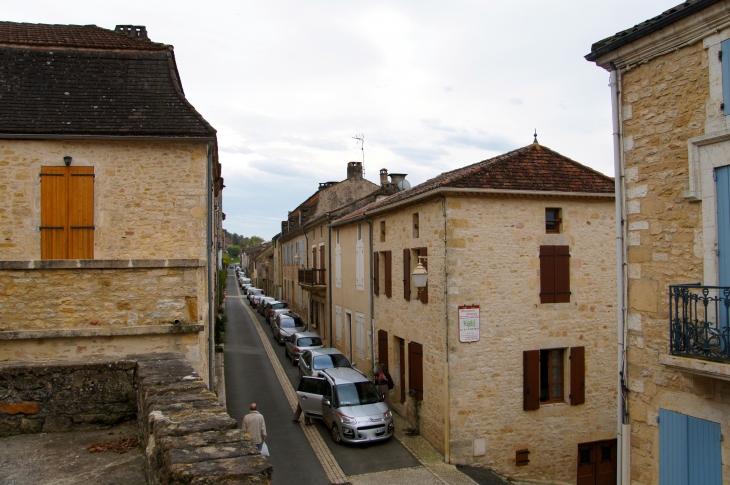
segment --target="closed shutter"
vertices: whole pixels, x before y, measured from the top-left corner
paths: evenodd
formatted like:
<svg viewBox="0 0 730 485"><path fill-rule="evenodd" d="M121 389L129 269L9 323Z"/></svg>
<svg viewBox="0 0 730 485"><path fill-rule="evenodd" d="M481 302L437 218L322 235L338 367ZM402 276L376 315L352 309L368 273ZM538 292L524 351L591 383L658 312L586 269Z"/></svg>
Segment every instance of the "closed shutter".
<svg viewBox="0 0 730 485"><path fill-rule="evenodd" d="M540 350L523 351L523 410L534 410L539 408L539 400L540 378L539 370Z"/></svg>
<svg viewBox="0 0 730 485"><path fill-rule="evenodd" d="M417 400L422 401L423 399L423 348L421 344L414 342L409 342L408 347L409 377L409 389L414 390Z"/></svg>
<svg viewBox="0 0 730 485"><path fill-rule="evenodd" d="M428 301L428 282L426 286L418 290L418 300L427 305ZM427 262L426 258L428 254L426 246L418 249L419 256L425 257L422 259L418 260L423 264L424 268L428 269Z"/></svg>
<svg viewBox="0 0 730 485"><path fill-rule="evenodd" d="M94 213L93 209L94 201L94 167L69 167L70 171L69 188L69 259L93 259L94 233Z"/></svg>
<svg viewBox="0 0 730 485"><path fill-rule="evenodd" d="M399 365L399 375L400 389L399 402L404 403L406 399L406 388L405 379L406 375L405 368L405 347L404 340L400 338L397 338L398 345Z"/></svg>
<svg viewBox="0 0 730 485"><path fill-rule="evenodd" d="M570 302L570 297L571 293L570 288L570 255L568 246L555 246L555 290L556 294L555 298L555 302L559 303L566 302Z"/></svg>
<svg viewBox="0 0 730 485"><path fill-rule="evenodd" d="M317 251L316 247L312 247L312 258L311 267L312 269L316 269L317 267Z"/></svg>
<svg viewBox="0 0 730 485"><path fill-rule="evenodd" d="M322 269L326 269L325 258L325 246L320 244L319 248L320 258L319 268Z"/></svg>
<svg viewBox="0 0 730 485"><path fill-rule="evenodd" d="M387 250L384 254L385 258L385 294L388 298L392 298L392 252Z"/></svg>
<svg viewBox="0 0 730 485"><path fill-rule="evenodd" d="M570 401L571 405L585 404L585 347L572 347L570 350L570 383L571 387L570 394Z"/></svg>
<svg viewBox="0 0 730 485"><path fill-rule="evenodd" d="M724 109L724 115L730 115L730 40L726 40L721 43L721 53L722 85Z"/></svg>
<svg viewBox="0 0 730 485"><path fill-rule="evenodd" d="M68 219L68 184L66 175L67 171L66 167L41 167L41 259L67 259L68 229L67 225Z"/></svg>
<svg viewBox="0 0 730 485"><path fill-rule="evenodd" d="M660 448L659 469L660 485L718 485L722 484L721 429L719 424L663 409L659 409L659 444Z"/></svg>
<svg viewBox="0 0 730 485"><path fill-rule="evenodd" d="M379 252L373 252L373 291L374 295L379 295Z"/></svg>
<svg viewBox="0 0 730 485"><path fill-rule="evenodd" d="M570 302L570 262L569 246L540 246L540 295L541 303L553 303Z"/></svg>
<svg viewBox="0 0 730 485"><path fill-rule="evenodd" d="M682 414L660 409L659 414L659 445L660 449L659 470L659 482L663 485L688 485L687 440L687 416Z"/></svg>
<svg viewBox="0 0 730 485"><path fill-rule="evenodd" d="M378 330L378 362L388 368L388 333L383 330Z"/></svg>
<svg viewBox="0 0 730 485"><path fill-rule="evenodd" d="M717 245L719 281L719 286L730 286L730 166L715 168L716 190L717 232ZM723 54L730 59L730 48ZM723 311L723 317L725 312L724 307L721 307ZM722 318L721 321L725 322L726 318ZM723 76L723 84L725 81L725 76Z"/></svg>
<svg viewBox="0 0 730 485"><path fill-rule="evenodd" d="M403 268L404 274L403 278L404 298L406 301L410 301L410 249L403 249Z"/></svg>

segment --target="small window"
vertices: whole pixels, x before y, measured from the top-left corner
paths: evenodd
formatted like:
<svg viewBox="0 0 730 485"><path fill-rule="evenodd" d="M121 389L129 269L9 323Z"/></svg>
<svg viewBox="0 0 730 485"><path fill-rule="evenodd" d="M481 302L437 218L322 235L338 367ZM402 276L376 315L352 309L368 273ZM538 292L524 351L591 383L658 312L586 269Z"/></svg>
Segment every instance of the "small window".
<svg viewBox="0 0 730 485"><path fill-rule="evenodd" d="M357 230L357 239L359 242L362 238L362 224L360 223L358 223Z"/></svg>
<svg viewBox="0 0 730 485"><path fill-rule="evenodd" d="M413 216L413 238L419 238L419 213L414 213Z"/></svg>
<svg viewBox="0 0 730 485"><path fill-rule="evenodd" d="M386 224L384 220L380 222L380 242L385 242L386 240Z"/></svg>
<svg viewBox="0 0 730 485"><path fill-rule="evenodd" d="M560 208L545 208L545 215L546 233L550 234L555 233L561 233L561 225L562 221Z"/></svg>
<svg viewBox="0 0 730 485"><path fill-rule="evenodd" d="M540 350L540 403L564 402L564 382L563 361L564 353L563 349Z"/></svg>

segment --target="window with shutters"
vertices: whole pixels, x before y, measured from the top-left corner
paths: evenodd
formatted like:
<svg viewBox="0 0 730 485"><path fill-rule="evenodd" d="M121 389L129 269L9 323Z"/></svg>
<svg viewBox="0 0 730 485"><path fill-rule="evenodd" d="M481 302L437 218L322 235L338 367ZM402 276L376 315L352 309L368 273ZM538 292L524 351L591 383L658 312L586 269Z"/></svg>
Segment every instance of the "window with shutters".
<svg viewBox="0 0 730 485"><path fill-rule="evenodd" d="M543 349L523 351L523 410L534 410L539 408L541 404L545 404L565 402L566 381L565 358L568 349ZM585 347L573 347L569 349L570 373L570 379L569 400L571 405L585 404Z"/></svg>
<svg viewBox="0 0 730 485"><path fill-rule="evenodd" d="M541 303L557 303L570 302L571 291L570 290L570 255L568 246L547 246L540 246L540 299Z"/></svg>
<svg viewBox="0 0 730 485"><path fill-rule="evenodd" d="M381 291L387 298L392 298L392 252L390 251L373 252L373 292L376 296L381 294Z"/></svg>
<svg viewBox="0 0 730 485"><path fill-rule="evenodd" d="M41 259L93 259L94 237L94 167L54 167L41 167Z"/></svg>
<svg viewBox="0 0 730 485"><path fill-rule="evenodd" d="M428 265L427 261L428 251L424 246L420 248L411 248L403 250L403 266L404 298L409 302L413 296L411 292L415 292L417 300L425 304L428 304L428 282L424 288L418 288L412 284L412 274L413 270L419 262L428 270Z"/></svg>
<svg viewBox="0 0 730 485"><path fill-rule="evenodd" d="M548 350L540 350L540 394L539 399L541 404L545 403L564 402L563 387L563 349L550 349Z"/></svg>
<svg viewBox="0 0 730 485"><path fill-rule="evenodd" d="M358 240L356 244L356 290L364 291L364 283L365 279L364 272L364 244L362 240Z"/></svg>

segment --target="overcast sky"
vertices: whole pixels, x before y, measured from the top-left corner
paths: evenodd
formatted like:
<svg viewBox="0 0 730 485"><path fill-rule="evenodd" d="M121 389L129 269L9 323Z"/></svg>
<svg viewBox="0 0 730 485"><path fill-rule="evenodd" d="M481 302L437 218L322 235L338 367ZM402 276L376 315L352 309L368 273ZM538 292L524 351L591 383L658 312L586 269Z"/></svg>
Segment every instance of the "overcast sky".
<svg viewBox="0 0 730 485"><path fill-rule="evenodd" d="M383 1L312 0L306 1L158 1L0 0L1 20L53 24L94 24L111 30L118 24L146 25L151 40L173 45L186 97L217 130L225 185L224 195L225 229L248 236L258 235L270 240L290 211L318 189L318 182L344 180L347 161L361 161L363 154L353 137L363 133L366 177L377 184L379 168L407 174L413 186L441 173L477 162L532 143L534 128L540 143L586 165L613 176L609 74L583 58L592 43L643 21L678 4L680 0L611 0L603 2L581 0Z"/></svg>

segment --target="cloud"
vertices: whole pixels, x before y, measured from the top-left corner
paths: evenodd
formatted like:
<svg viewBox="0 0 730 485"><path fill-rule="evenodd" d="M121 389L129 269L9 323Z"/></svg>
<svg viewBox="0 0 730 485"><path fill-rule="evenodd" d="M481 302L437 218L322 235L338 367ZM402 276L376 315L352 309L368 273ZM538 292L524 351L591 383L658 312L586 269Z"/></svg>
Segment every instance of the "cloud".
<svg viewBox="0 0 730 485"><path fill-rule="evenodd" d="M437 119L422 119L421 123L427 128L440 131L453 132L458 132L459 130L452 126L444 124L441 120Z"/></svg>
<svg viewBox="0 0 730 485"><path fill-rule="evenodd" d="M449 86L445 86L447 87L444 87L444 92L452 92L455 90L451 87Z"/></svg>
<svg viewBox="0 0 730 485"><path fill-rule="evenodd" d="M396 154L410 161L421 161L428 162L440 159L442 157L448 154L448 151L440 147L430 146L407 146L402 145L398 146L392 146L388 148Z"/></svg>
<svg viewBox="0 0 730 485"><path fill-rule="evenodd" d="M523 100L519 98L515 97L513 98L511 98L507 101L511 104L516 105L520 105L524 104Z"/></svg>
<svg viewBox="0 0 730 485"><path fill-rule="evenodd" d="M461 133L444 137L444 143L456 146L476 148L502 153L515 149L518 145L506 138L498 136L490 136L482 134L476 134Z"/></svg>
<svg viewBox="0 0 730 485"><path fill-rule="evenodd" d="M221 152L230 153L245 154L249 154L256 153L251 149L244 146L220 146L219 149Z"/></svg>
<svg viewBox="0 0 730 485"><path fill-rule="evenodd" d="M331 139L315 138L310 139L301 137L296 137L288 136L281 139L293 145L298 145L307 147L333 151L346 150L349 146L343 141L335 140Z"/></svg>

